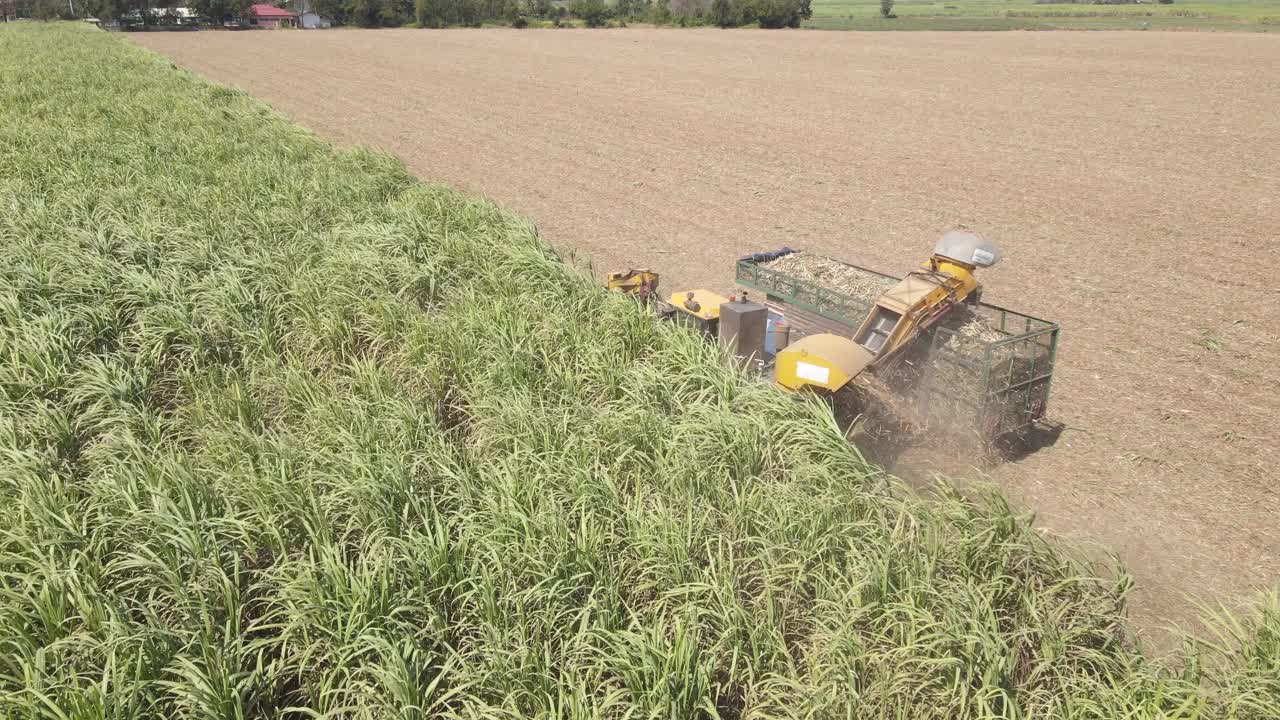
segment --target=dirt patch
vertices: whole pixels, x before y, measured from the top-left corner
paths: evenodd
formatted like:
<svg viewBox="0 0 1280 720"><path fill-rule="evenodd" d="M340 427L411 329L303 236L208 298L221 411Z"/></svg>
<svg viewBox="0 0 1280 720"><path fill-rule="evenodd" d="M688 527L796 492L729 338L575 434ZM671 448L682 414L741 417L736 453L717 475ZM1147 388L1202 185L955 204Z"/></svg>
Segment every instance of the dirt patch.
<svg viewBox="0 0 1280 720"><path fill-rule="evenodd" d="M598 270L644 266L663 272L663 287L731 290L736 257L788 245L898 275L919 265L943 230L964 226L1003 245L1006 261L984 274L984 300L1062 323L1063 332L1050 413L1068 426L1056 445L994 471L994 480L1035 511L1046 532L1112 549L1131 567L1138 581L1137 620L1149 630L1195 616L1187 596L1238 599L1280 578L1278 454L1280 291L1271 269L1280 215L1280 36L1155 33L850 33L717 31L404 31L145 34L131 38L219 81L240 85L333 140L377 145L400 154L422 178L459 184L533 217L549 240L591 256Z"/></svg>

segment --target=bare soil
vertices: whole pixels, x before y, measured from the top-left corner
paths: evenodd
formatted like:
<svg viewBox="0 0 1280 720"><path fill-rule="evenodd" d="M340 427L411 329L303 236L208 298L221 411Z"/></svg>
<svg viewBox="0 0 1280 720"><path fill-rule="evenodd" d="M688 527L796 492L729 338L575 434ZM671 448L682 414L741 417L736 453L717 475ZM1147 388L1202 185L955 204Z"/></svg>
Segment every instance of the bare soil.
<svg viewBox="0 0 1280 720"><path fill-rule="evenodd" d="M999 242L1007 252L1004 264L984 274L986 301L1061 322L1064 334L1050 413L1068 427L1056 444L991 471L992 478L1037 515L1043 531L1117 554L1137 577L1136 620L1160 646L1163 627L1195 618L1194 599L1235 603L1280 580L1280 460L1276 448L1280 292L1274 268L1280 241L1280 37L1226 34L1120 33L846 33L631 29L614 31L368 31L147 34L130 38L216 80L240 86L334 141L375 145L400 155L420 177L460 185L534 218L546 238L593 258L597 270L645 266L662 272L665 289L695 286L730 291L735 257L788 244L897 274L920 262L945 229L968 228Z"/></svg>

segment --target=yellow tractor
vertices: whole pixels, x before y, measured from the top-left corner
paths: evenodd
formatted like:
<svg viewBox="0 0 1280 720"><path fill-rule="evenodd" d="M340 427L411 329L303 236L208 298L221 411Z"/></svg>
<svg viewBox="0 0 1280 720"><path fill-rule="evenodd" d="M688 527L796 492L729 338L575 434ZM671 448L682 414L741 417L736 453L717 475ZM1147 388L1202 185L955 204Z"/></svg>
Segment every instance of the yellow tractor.
<svg viewBox="0 0 1280 720"><path fill-rule="evenodd" d="M715 337L718 333L721 304L729 303L729 299L705 289L699 289L672 293L666 301L657 298L657 289L660 278L658 273L645 269L630 269L620 272L612 272L607 275L605 288L631 296L642 302L652 304L660 315L673 316L689 324L708 336Z"/></svg>
<svg viewBox="0 0 1280 720"><path fill-rule="evenodd" d="M609 290L632 296L642 301L648 301L656 292L660 277L658 273L645 269L630 269L620 272L612 272L607 275L605 287Z"/></svg>

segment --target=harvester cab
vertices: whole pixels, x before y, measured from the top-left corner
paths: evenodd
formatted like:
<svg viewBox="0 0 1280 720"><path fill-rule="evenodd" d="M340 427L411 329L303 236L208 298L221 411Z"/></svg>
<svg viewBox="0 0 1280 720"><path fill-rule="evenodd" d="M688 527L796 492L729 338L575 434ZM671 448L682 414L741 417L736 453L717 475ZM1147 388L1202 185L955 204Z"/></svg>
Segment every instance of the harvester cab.
<svg viewBox="0 0 1280 720"><path fill-rule="evenodd" d="M976 303L980 292L980 286L973 274L977 267L992 267L1002 256L995 245L971 233L953 231L945 234L921 270L910 273L878 298L866 318L850 338L824 333L807 336L778 352L775 362L775 381L783 387L792 390L810 387L836 391L863 372L887 364L925 331L939 322L952 309L963 302Z"/></svg>

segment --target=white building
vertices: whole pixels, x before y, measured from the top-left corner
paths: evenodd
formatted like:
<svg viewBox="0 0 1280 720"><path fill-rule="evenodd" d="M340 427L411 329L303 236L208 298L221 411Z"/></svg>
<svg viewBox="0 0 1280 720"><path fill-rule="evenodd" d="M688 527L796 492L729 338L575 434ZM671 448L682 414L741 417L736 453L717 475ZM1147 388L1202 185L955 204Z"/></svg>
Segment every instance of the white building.
<svg viewBox="0 0 1280 720"><path fill-rule="evenodd" d="M179 24L197 24L199 20L198 12L188 7L173 7L166 10L159 10L163 14L167 14L175 18Z"/></svg>
<svg viewBox="0 0 1280 720"><path fill-rule="evenodd" d="M322 19L319 14L312 11L305 11L299 17L300 26L304 29L318 29L331 27L330 21Z"/></svg>

